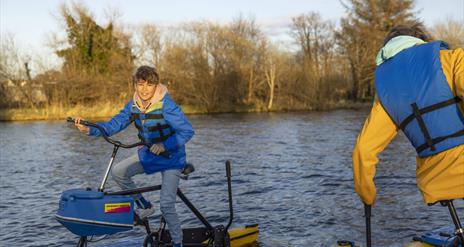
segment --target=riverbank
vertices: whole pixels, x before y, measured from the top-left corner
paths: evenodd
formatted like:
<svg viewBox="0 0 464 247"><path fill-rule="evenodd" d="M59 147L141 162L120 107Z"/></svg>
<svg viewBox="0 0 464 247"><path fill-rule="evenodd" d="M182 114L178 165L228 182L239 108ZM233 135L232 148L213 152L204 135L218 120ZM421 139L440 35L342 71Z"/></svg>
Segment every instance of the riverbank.
<svg viewBox="0 0 464 247"><path fill-rule="evenodd" d="M0 121L19 121L42 120L59 120L71 116L79 116L88 119L103 119L111 117L118 113L123 106L123 104L115 104L105 103L105 104L91 107L85 106L63 107L65 106L48 106L40 108L12 108L0 109ZM371 105L371 102L361 102L341 101L339 102L330 102L318 108L302 107L284 108L274 108L270 110L263 107L241 107L235 106L228 109L209 110L204 108L186 105L180 107L187 114L207 114L230 113L241 113L264 112L280 112L303 111L320 111L340 109L359 109Z"/></svg>

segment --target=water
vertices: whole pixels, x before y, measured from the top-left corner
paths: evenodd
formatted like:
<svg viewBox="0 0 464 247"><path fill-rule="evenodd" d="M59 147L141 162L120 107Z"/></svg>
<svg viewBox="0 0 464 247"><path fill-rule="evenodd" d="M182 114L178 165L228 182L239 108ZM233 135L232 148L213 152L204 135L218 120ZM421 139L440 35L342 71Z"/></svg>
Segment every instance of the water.
<svg viewBox="0 0 464 247"><path fill-rule="evenodd" d="M259 247L289 246L330 246L340 239L354 240L360 243L364 242L364 226L363 207L353 188L351 165L351 151L359 130L368 114L367 110L341 110L328 112L197 115L189 116L197 134L187 146L188 158L197 168L188 181L182 181L180 186L186 195L213 224L226 224L228 218L227 189L224 166L225 160L232 160L233 187L235 214L234 226L256 223L260 224ZM1 151L0 156L0 246L74 246L78 239L53 219L62 190L81 187L98 187L112 151L112 146L98 138L88 137L69 127L63 121L43 122L0 122ZM378 192L377 202L373 209L373 236L374 246L400 246L410 241L412 237L431 229L451 224L447 209L439 206L426 206L423 202L415 183L415 158L413 149L402 135L398 137L381 156L381 162L378 166L376 181ZM199 226L200 224L179 200L177 207L184 226ZM99 243L137 238L143 235L142 228L122 233ZM147 177L142 175L135 179L140 186L156 185L160 179L158 175ZM136 130L132 127L115 137L128 142L135 141ZM135 150L120 150L117 160L127 157ZM152 192L147 197L157 202L159 194ZM110 178L107 188L118 188ZM459 212L463 209L461 200L457 205Z"/></svg>

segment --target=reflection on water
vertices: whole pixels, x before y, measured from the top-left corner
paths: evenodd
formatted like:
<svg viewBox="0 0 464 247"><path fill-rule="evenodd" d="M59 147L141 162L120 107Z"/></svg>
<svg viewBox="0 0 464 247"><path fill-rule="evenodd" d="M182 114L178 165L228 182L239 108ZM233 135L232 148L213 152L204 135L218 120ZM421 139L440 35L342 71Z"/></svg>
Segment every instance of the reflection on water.
<svg viewBox="0 0 464 247"><path fill-rule="evenodd" d="M181 187L186 195L213 224L226 224L228 219L227 190L224 167L225 160L232 160L235 226L254 223L260 223L259 246L330 246L339 239L347 239L364 242L364 222L362 205L353 190L351 166L351 151L357 134L366 116L366 111L341 110L329 112L197 115L189 117L196 131L196 137L187 145L188 158L196 167L196 172L192 174L190 180L181 182ZM53 219L62 190L79 187L98 187L113 148L101 139L88 137L70 128L63 121L45 122L0 123L1 152L0 157L0 246L71 246L76 244L77 238ZM439 206L428 207L423 203L415 184L415 161L414 152L403 136L399 136L382 155L376 179L378 190L377 203L373 209L373 238L376 246L400 246L424 231L451 223L446 209ZM196 226L200 224L180 201L177 205L184 226ZM126 240L143 236L143 229L137 229L100 241L106 243L117 239ZM138 176L135 180L142 186L158 184L160 177L156 175L150 177ZM129 142L135 141L135 129L131 128L115 137ZM135 150L120 150L117 160L130 156ZM118 188L110 178L107 188ZM158 194L152 193L147 196L157 202ZM462 202L457 202L458 210L462 210Z"/></svg>

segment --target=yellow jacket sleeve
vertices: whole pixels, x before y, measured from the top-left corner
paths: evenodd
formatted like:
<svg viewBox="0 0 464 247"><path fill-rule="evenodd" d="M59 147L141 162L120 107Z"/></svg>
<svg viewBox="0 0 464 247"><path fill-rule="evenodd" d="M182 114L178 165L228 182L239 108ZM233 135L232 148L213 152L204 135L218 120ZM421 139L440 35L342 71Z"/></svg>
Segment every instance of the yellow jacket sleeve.
<svg viewBox="0 0 464 247"><path fill-rule="evenodd" d="M457 57L455 66L454 75L455 76L454 81L456 89L455 90L457 95L464 101L464 49L461 48L454 51L455 52ZM461 102L462 112L464 112L464 102Z"/></svg>
<svg viewBox="0 0 464 247"><path fill-rule="evenodd" d="M459 48L454 50L444 50L440 51L440 58L443 70L451 89L453 90L453 94L460 97L464 100L464 48ZM461 101L461 107L463 107L464 103Z"/></svg>
<svg viewBox="0 0 464 247"><path fill-rule="evenodd" d="M388 115L376 98L369 116L366 121L357 139L357 141L352 154L353 168L353 175L356 193L360 196L363 202L371 206L374 202L376 197L376 188L373 180L376 172L376 166L378 162L378 154L382 152L397 134L397 127Z"/></svg>

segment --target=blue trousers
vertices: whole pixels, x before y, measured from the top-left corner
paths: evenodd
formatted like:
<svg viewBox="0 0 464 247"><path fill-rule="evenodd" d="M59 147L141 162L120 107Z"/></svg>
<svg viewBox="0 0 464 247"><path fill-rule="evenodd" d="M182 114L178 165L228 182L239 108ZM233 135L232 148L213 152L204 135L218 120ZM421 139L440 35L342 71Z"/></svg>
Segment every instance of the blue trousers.
<svg viewBox="0 0 464 247"><path fill-rule="evenodd" d="M162 180L162 186L160 194L160 210L167 223L167 225L170 231L171 237L174 243L182 243L182 233L181 224L176 211L175 205L178 185L179 185L179 179L181 174L181 170L177 169L169 170L161 172ZM136 154L114 165L111 171L111 174L116 183L123 189L133 189L137 188L132 179L133 176L139 174L143 174L144 170L140 162L137 154ZM133 195L135 200L140 199L141 195L139 194Z"/></svg>

